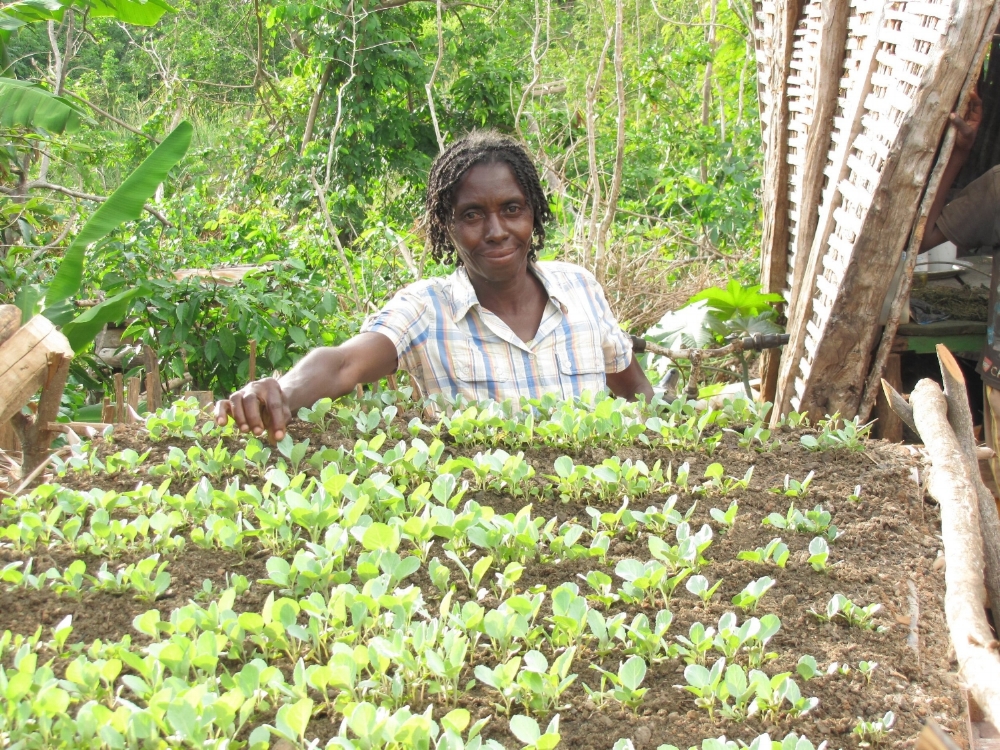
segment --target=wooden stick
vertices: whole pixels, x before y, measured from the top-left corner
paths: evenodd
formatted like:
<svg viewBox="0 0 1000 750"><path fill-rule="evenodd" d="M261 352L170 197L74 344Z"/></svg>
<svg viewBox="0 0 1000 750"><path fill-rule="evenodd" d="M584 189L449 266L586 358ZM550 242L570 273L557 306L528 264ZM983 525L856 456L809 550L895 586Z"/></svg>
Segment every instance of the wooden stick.
<svg viewBox="0 0 1000 750"><path fill-rule="evenodd" d="M120 423L124 422L124 382L122 373L114 373L114 380L115 408L115 414L114 423Z"/></svg>
<svg viewBox="0 0 1000 750"><path fill-rule="evenodd" d="M103 397L102 416L102 422L107 423L114 423L115 419L114 418L114 406L112 405L109 397Z"/></svg>
<svg viewBox="0 0 1000 750"><path fill-rule="evenodd" d="M127 390L126 403L133 411L137 411L139 404L141 381L140 377L130 377L127 384Z"/></svg>
<svg viewBox="0 0 1000 750"><path fill-rule="evenodd" d="M886 380L882 379L881 382L884 393L891 409L912 431L917 432L914 422L912 409L910 405Z"/></svg>
<svg viewBox="0 0 1000 750"><path fill-rule="evenodd" d="M143 349L146 369L146 383L147 411L155 411L162 407L162 395L163 391L160 374L158 357L155 351L149 346L145 345Z"/></svg>
<svg viewBox="0 0 1000 750"><path fill-rule="evenodd" d="M944 392L948 405L948 420L959 442L965 461L966 470L976 491L979 508L979 520L984 547L985 579L989 600L995 613L1000 612L1000 518L993 495L983 482L980 474L973 430L972 418L964 376L957 362L944 344L938 344L936 348L944 383Z"/></svg>
<svg viewBox="0 0 1000 750"><path fill-rule="evenodd" d="M391 373L386 377L387 383L387 387L391 390L397 390L397 379L395 373Z"/></svg>
<svg viewBox="0 0 1000 750"><path fill-rule="evenodd" d="M249 345L249 361L248 380L252 383L256 378L256 363L257 347L258 345L256 340L250 340Z"/></svg>
<svg viewBox="0 0 1000 750"><path fill-rule="evenodd" d="M917 384L911 395L911 403L918 432L927 447L932 464L929 479L929 492L940 503L943 544L948 563L945 569L945 612L961 675L989 719L995 723L1000 721L1000 681L995 680L1000 671L1000 659L986 615L983 579L983 544L978 521L979 514L977 493L965 469L965 461L960 444L947 418L947 400L938 385L925 378Z"/></svg>
<svg viewBox="0 0 1000 750"><path fill-rule="evenodd" d="M919 624L920 607L919 609L919 593L915 583L912 578L907 580L908 590L908 599L910 615L909 632L907 639L908 646L915 652L917 660L918 672L920 668Z"/></svg>
<svg viewBox="0 0 1000 750"><path fill-rule="evenodd" d="M932 718L928 718L927 722L917 738L916 746L916 750L960 750L959 746L951 739L948 735Z"/></svg>

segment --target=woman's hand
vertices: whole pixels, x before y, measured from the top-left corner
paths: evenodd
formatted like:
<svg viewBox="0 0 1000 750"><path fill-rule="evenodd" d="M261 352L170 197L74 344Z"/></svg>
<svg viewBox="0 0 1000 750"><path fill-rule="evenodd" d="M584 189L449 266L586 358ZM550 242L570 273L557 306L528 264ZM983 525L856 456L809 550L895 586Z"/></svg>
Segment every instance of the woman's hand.
<svg viewBox="0 0 1000 750"><path fill-rule="evenodd" d="M374 382L396 370L397 356L395 346L389 338L381 333L368 332L357 335L338 347L323 347L312 350L289 372L280 379L268 378L252 382L228 398L217 402L215 411L217 425L224 426L232 415L241 433L251 432L258 437L266 431L272 441L277 442L285 436L288 424L301 407L310 407L322 398L336 399L352 391L357 384Z"/></svg>
<svg viewBox="0 0 1000 750"><path fill-rule="evenodd" d="M288 398L277 379L273 378L264 378L250 383L226 399L217 402L215 411L217 425L224 426L228 421L228 417L232 416L241 432L251 432L256 436L260 436L265 430L274 441L279 441L284 437L287 425L291 418L291 411Z"/></svg>

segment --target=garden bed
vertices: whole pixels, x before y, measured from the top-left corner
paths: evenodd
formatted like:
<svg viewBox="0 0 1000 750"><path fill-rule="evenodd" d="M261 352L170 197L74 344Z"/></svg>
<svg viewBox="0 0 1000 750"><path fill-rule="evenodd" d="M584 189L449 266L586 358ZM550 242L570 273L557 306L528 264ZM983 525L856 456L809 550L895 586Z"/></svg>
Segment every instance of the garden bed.
<svg viewBox="0 0 1000 750"><path fill-rule="evenodd" d="M4 500L0 522L0 630L29 637L41 627L38 666L50 661L66 697L64 729L88 698L114 706L114 690L149 716L150 732L194 740L196 724L213 736L261 741L264 723L289 733L310 715L304 735L325 745L351 714L351 738L364 723L347 690L314 668L333 664L342 681L345 655L361 644L370 647L355 663L353 700L442 717L457 707L486 723L481 735L508 747L524 747L525 721L516 719L513 736L506 713L532 716L543 731L556 714L562 747L609 750L622 737L641 750L667 744L686 748L720 736L748 743L763 732L778 740L793 732L837 748L869 743L911 748L924 720L932 717L962 740L963 703L949 662L936 508L919 497L914 458L902 446L862 441L849 429L785 427L769 435L745 406L706 418L678 408L651 421L630 406L598 407L590 423L570 406L547 404L526 433L524 415L467 415L436 428L411 421L415 413L389 411L358 446L352 421L370 414L371 403L294 425L290 442L264 456L259 443L217 428L204 436L194 410L179 407L146 428L119 425L112 439L61 467L62 476L24 501ZM135 680L156 662L177 702L198 686L233 703L233 716L211 713L203 693L187 718L160 712ZM728 647L731 687L699 705L688 686L717 664ZM239 692L239 676L255 658L279 668L282 677L250 696ZM124 661L122 673L88 691L78 684L80 652L86 662ZM684 657L701 624L718 631L734 615L731 640ZM753 669L790 678L770 696L759 685L736 697L741 672L753 683ZM636 689L601 688L602 669L617 675L624 662L626 682L646 672ZM733 604L746 586L761 579L774 581L755 606ZM530 671L540 662L564 667L552 684L577 675L561 692ZM413 447L410 429L431 447L422 457L388 454L401 438ZM502 694L485 683L504 680L496 666L506 660L523 686ZM379 607L357 595L382 582L402 590ZM775 633L740 643L734 631L751 617ZM341 475L351 473L369 502L354 512ZM861 735L858 724L880 720L891 710L896 720L890 732ZM438 660L420 650L434 624L451 632L437 642ZM337 600L310 636L306 609ZM313 477L327 487L326 500L302 501ZM18 653L12 640L0 652L9 677ZM24 573L29 559L34 577L52 568L61 579L32 581ZM52 633L69 615L73 626L63 645ZM835 617L824 619L839 594L851 601ZM719 588L700 600L697 575ZM147 576L135 572L151 554L161 555ZM285 490L295 462L307 478ZM282 585L262 581L298 573L299 579ZM176 646L200 664L179 664ZM219 610L247 626L234 632ZM912 591L918 594L919 619L912 622ZM478 453L492 450L499 458L492 467ZM919 645L908 644L912 623L919 632ZM495 451L524 452L524 463ZM128 576L108 582L127 565L135 566ZM600 622L612 630L602 647ZM154 580L163 562L170 579ZM445 724L464 725L459 711Z"/></svg>

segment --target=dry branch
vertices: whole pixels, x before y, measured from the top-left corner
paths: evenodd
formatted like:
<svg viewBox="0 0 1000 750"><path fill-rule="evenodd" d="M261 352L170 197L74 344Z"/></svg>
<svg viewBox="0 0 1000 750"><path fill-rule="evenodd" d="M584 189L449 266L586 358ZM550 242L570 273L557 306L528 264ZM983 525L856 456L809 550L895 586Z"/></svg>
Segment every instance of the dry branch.
<svg viewBox="0 0 1000 750"><path fill-rule="evenodd" d="M961 447L967 473L973 484L978 498L980 524L984 547L985 579L988 596L994 612L1000 612L1000 519L992 492L984 484L979 470L972 416L968 402L965 378L958 364L946 346L939 343L936 347L944 384L944 391L948 404L948 420Z"/></svg>
<svg viewBox="0 0 1000 750"><path fill-rule="evenodd" d="M1000 672L1000 660L985 612L985 591L982 578L983 564L983 544L980 532L978 502L975 488L966 471L961 447L947 419L947 401L938 384L924 378L919 382L911 395L911 403L918 431L927 447L932 462L928 487L930 493L940 504L943 545L948 563L945 570L945 612L960 672L973 695L991 721L1000 721L1000 681L995 679Z"/></svg>

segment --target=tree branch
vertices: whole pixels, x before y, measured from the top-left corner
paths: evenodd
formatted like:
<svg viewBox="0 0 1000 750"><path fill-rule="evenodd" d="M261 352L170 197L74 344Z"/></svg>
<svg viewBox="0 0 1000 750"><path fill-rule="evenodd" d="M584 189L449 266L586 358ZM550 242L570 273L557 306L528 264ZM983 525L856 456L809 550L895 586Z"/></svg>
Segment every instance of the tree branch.
<svg viewBox="0 0 1000 750"><path fill-rule="evenodd" d="M432 122L439 147L439 153L445 150L444 142L440 130L434 102L433 91L433 86L443 59L444 52L442 18L442 0L437 0L436 5L436 23L438 48L436 61L429 80L425 85Z"/></svg>
<svg viewBox="0 0 1000 750"><path fill-rule="evenodd" d="M99 115L111 121L124 129L141 136L159 145L160 141L151 135L140 130L132 126L99 107L88 100L81 97L70 91L64 91L63 94L86 105Z"/></svg>
<svg viewBox="0 0 1000 750"><path fill-rule="evenodd" d="M104 202L108 200L107 197L85 193L63 186L39 180L35 180L27 184L27 189L42 189L60 193L77 199L95 202ZM148 204L145 204L144 209L158 220L162 224L166 227L172 226L170 222L155 208Z"/></svg>

